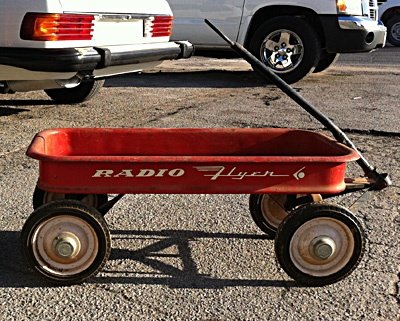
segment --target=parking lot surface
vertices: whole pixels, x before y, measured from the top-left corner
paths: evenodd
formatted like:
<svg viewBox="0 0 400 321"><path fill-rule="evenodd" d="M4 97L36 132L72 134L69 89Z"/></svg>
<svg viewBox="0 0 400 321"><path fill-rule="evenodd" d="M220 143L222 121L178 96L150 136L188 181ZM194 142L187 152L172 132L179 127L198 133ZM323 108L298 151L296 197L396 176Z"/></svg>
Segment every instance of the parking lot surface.
<svg viewBox="0 0 400 321"><path fill-rule="evenodd" d="M361 221L367 233L366 253L360 265L350 276L338 283L324 287L300 287L277 265L272 241L265 238L251 219L248 208L248 195L126 195L106 217L113 239L111 257L102 272L82 285L60 287L49 284L28 269L20 251L19 234L25 221L32 211L32 195L38 175L38 163L24 155L34 134L46 128L69 127L291 127L327 132L321 126L274 86L267 84L253 72L248 64L238 59L205 59L197 57L185 61L165 62L158 69L136 75L127 75L106 80L106 87L91 101L76 105L55 105L41 92L0 96L0 254L0 320L195 320L214 321L243 320L399 320L400 302L400 204L400 130L398 125L400 117L400 48L388 47L369 54L343 55L336 65L324 73L311 75L293 87L328 116L347 133L368 160L382 172L390 173L394 185L382 191L368 193L359 199L361 193L328 201L349 207ZM349 164L349 174L361 175L357 165Z"/></svg>

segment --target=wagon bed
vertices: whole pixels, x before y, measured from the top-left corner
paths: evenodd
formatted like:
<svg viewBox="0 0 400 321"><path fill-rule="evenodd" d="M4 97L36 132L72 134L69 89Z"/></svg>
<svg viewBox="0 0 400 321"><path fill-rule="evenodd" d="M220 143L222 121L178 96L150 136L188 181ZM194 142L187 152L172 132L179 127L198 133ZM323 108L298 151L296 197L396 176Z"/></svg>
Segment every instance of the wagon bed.
<svg viewBox="0 0 400 321"><path fill-rule="evenodd" d="M177 129L165 128L160 129L152 128L106 129L95 128L68 128L47 130L37 134L27 152L28 156L40 160L40 171L38 185L41 189L57 193L237 193L335 193L345 190L344 178L347 162L358 159L358 153L320 133L295 129L256 129L220 128L216 129L190 128Z"/></svg>

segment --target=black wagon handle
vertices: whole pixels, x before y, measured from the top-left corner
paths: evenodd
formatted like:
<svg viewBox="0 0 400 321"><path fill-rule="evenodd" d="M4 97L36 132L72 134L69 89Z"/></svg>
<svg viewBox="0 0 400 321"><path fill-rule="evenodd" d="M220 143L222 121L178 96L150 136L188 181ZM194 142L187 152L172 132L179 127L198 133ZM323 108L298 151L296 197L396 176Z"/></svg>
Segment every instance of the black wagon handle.
<svg viewBox="0 0 400 321"><path fill-rule="evenodd" d="M360 157L357 162L364 172L367 177L372 180L371 189L378 190L388 187L391 183L390 176L386 173L378 173L374 167L370 164L343 131L338 127L327 117L314 106L300 95L288 84L278 76L240 44L231 40L206 18L205 23L230 45L230 47L249 63L266 79L272 82L288 96L303 108L308 113L311 115L330 131L337 141L357 151Z"/></svg>

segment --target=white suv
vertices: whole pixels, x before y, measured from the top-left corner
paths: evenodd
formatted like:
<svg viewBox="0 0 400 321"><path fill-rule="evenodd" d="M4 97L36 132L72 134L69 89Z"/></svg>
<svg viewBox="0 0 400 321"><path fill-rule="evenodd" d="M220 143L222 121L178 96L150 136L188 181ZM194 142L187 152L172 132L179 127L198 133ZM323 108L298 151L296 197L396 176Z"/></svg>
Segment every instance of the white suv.
<svg viewBox="0 0 400 321"><path fill-rule="evenodd" d="M169 0L175 19L173 38L188 40L194 44L198 54L202 50L214 51L216 55L220 55L230 47L203 22L205 17L218 27L231 39L243 45L282 78L290 83L296 82L312 72L320 72L329 67L337 58L339 53L366 52L384 46L386 34L386 28L378 21L377 0L223 0Z"/></svg>
<svg viewBox="0 0 400 321"><path fill-rule="evenodd" d="M378 0L379 8L379 17L387 28L387 39L392 45L396 46L400 46L400 0Z"/></svg>
<svg viewBox="0 0 400 321"><path fill-rule="evenodd" d="M163 0L134 1L128 0L99 0L93 1L71 0L1 0L0 5L0 93L11 93L19 91L43 90L55 101L61 103L77 103L91 98L102 86L104 77L136 71L155 66L163 60L189 57L194 49L189 42L169 42L172 30L173 16L167 1Z"/></svg>

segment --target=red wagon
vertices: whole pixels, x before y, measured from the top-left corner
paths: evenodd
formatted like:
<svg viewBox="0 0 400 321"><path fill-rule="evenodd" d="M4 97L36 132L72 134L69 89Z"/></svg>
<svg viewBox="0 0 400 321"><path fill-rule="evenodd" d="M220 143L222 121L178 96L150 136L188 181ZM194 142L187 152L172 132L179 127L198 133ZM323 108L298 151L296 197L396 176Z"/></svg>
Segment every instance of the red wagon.
<svg viewBox="0 0 400 321"><path fill-rule="evenodd" d="M111 247L110 233L103 217L125 193L250 193L250 212L257 226L269 236L275 238L275 250L278 260L285 271L300 284L319 286L336 282L351 273L360 261L364 248L364 236L360 223L347 208L322 202L323 199L362 189L381 189L391 184L388 175L376 173L343 133L284 83L257 61L244 50L239 48L257 69L261 70L283 90L331 130L337 141L316 132L294 129L253 129L221 128L215 129L187 128L179 129L133 128L129 129L71 128L46 130L36 135L27 152L28 156L39 160L39 178L33 199L34 211L25 224L22 231L23 248L30 265L47 278L63 284L79 282L97 273L108 259ZM365 172L365 177L353 179L345 178L346 164L355 160ZM109 200L108 194L120 194Z"/></svg>
<svg viewBox="0 0 400 321"><path fill-rule="evenodd" d="M95 194L138 193L284 193L320 193L324 194L341 192L345 189L344 176L346 163L360 158L357 152L321 134L314 132L295 129L213 129L191 128L178 129L134 128L129 129L68 128L47 130L37 134L28 150L27 155L40 161L40 175L37 187L48 192L68 194L74 193Z"/></svg>

